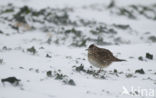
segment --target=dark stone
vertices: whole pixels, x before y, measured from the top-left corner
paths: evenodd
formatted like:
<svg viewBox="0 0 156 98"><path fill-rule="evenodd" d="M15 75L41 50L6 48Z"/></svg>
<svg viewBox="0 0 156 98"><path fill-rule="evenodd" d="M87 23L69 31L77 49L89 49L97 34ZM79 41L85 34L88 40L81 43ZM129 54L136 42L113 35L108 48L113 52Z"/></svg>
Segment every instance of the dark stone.
<svg viewBox="0 0 156 98"><path fill-rule="evenodd" d="M58 80L62 80L65 76L65 75L57 73L55 79Z"/></svg>
<svg viewBox="0 0 156 98"><path fill-rule="evenodd" d="M51 71L47 71L47 73L46 73L48 77L52 77L52 72Z"/></svg>
<svg viewBox="0 0 156 98"><path fill-rule="evenodd" d="M115 6L115 2L116 1L112 0L108 6L107 8L113 8Z"/></svg>
<svg viewBox="0 0 156 98"><path fill-rule="evenodd" d="M34 54L37 52L35 48L34 47L33 45L32 47L27 49L27 51L28 51Z"/></svg>
<svg viewBox="0 0 156 98"><path fill-rule="evenodd" d="M118 72L117 69L114 69L114 73L117 73Z"/></svg>
<svg viewBox="0 0 156 98"><path fill-rule="evenodd" d="M153 60L151 59L153 59L153 55L149 53L146 53L146 58Z"/></svg>
<svg viewBox="0 0 156 98"><path fill-rule="evenodd" d="M156 36L150 36L151 37L147 38L153 42L156 42Z"/></svg>
<svg viewBox="0 0 156 98"><path fill-rule="evenodd" d="M143 61L143 57L141 56L140 56L137 58L141 61Z"/></svg>
<svg viewBox="0 0 156 98"><path fill-rule="evenodd" d="M68 82L69 85L74 85L72 86L76 85L73 79L70 79Z"/></svg>
<svg viewBox="0 0 156 98"><path fill-rule="evenodd" d="M0 30L0 34L3 34L3 31Z"/></svg>
<svg viewBox="0 0 156 98"><path fill-rule="evenodd" d="M145 73L143 69L139 69L135 71L135 73L144 74L145 74Z"/></svg>
<svg viewBox="0 0 156 98"><path fill-rule="evenodd" d="M129 78L133 77L133 74L129 74L131 73L125 75L127 76L125 77Z"/></svg>
<svg viewBox="0 0 156 98"><path fill-rule="evenodd" d="M1 79L1 81L4 85L5 82L8 82L13 85L18 86L19 85L19 81L22 81L20 80L15 77L7 77L9 78Z"/></svg>
<svg viewBox="0 0 156 98"><path fill-rule="evenodd" d="M81 71L85 71L84 68L85 67L81 64L80 66L76 67L76 71L80 72Z"/></svg>
<svg viewBox="0 0 156 98"><path fill-rule="evenodd" d="M48 54L46 54L47 59L48 58L50 58L52 57Z"/></svg>
<svg viewBox="0 0 156 98"><path fill-rule="evenodd" d="M104 76L99 77L102 79L106 79L106 77Z"/></svg>
<svg viewBox="0 0 156 98"><path fill-rule="evenodd" d="M93 74L96 73L92 70L87 70L86 73L89 74Z"/></svg>

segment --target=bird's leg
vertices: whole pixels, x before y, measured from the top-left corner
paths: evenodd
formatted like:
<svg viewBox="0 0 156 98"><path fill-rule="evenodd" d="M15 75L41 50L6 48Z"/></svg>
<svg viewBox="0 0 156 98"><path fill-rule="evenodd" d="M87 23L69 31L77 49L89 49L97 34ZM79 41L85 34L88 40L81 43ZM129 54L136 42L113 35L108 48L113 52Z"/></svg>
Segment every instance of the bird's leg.
<svg viewBox="0 0 156 98"><path fill-rule="evenodd" d="M99 74L101 72L102 68L100 68L98 72Z"/></svg>

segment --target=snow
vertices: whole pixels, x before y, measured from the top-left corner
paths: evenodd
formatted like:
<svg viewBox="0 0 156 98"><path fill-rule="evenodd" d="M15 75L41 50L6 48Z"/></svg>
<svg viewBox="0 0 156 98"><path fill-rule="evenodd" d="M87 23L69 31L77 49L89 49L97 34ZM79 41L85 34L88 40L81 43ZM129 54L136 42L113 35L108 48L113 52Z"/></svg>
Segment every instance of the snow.
<svg viewBox="0 0 156 98"><path fill-rule="evenodd" d="M25 5L38 10L49 7L52 8L73 8L73 11L69 12L71 20L79 21L79 18L88 21L94 21L99 22L105 24L109 28L114 28L118 33L114 35L101 34L101 36L104 40L113 43L109 45L98 45L99 47L108 49L113 52L113 54L119 58L128 60L124 62L119 62L113 63L102 71L99 76L95 76L82 71L76 71L74 66L78 67L83 64L85 70L94 70L98 71L98 68L93 67L91 68L89 63L87 59L87 51L85 50L90 44L95 43L90 41L86 42L86 46L80 47L75 47L69 44L73 41L72 36L75 36L71 34L67 35L67 40L60 41L64 44L55 44L53 40L49 45L46 41L50 38L55 39L57 38L61 40L64 35L56 31L51 31L45 32L40 28L45 24L31 24L38 29L32 30L21 31L17 32L14 28L13 30L8 24L12 24L12 21L8 22L8 21L2 19L0 14L0 30L4 32L2 35L0 32L0 60L4 60L0 65L0 79L9 77L14 76L19 79L21 79L21 86L15 87L8 83L4 85L0 82L0 98L96 98L142 98L156 98L156 50L156 43L149 40L148 37L151 36L156 36L156 24L155 20L148 19L140 15L136 16L140 19L130 19L124 16L120 16L115 13L111 14L111 10L109 10L105 7L112 1L110 0L68 0L9 0L0 0L0 6L5 6L9 3L11 3L18 8L17 9ZM154 96L126 95L122 95L123 87L127 88L130 93L131 91L131 87L145 89L150 89L154 90ZM145 5L156 4L156 0L149 0L148 2L145 0L116 0L116 6L124 7L132 4ZM96 38L100 35L94 35L90 33L90 30L94 30L99 25L93 24L89 27L82 26L76 27L76 30L80 30L85 37L92 38ZM55 72L68 76L64 79L72 79L76 84L75 86L64 83L63 80L57 80L55 76L51 77L47 77L47 71L52 71L53 76ZM115 28L113 25L114 24L130 25L130 28L123 30ZM38 53L34 54L27 50L27 49L32 47L33 45ZM153 55L153 60L146 58L146 53L149 53ZM145 74L134 73L139 69L143 69L145 72ZM115 43L114 38L121 38L118 44L113 44ZM64 29L69 29L75 27L67 25ZM59 27L57 25L52 27L59 31ZM53 26L54 24L47 23L47 27L49 26ZM143 61L137 59L141 56L143 57ZM99 77L104 75L105 79ZM117 74L113 71L117 69ZM46 57L47 54L52 57ZM11 17L7 13L7 17ZM92 9L93 4L95 6ZM129 77L127 75L133 75ZM149 93L151 91L146 91ZM123 43L128 42L130 43Z"/></svg>

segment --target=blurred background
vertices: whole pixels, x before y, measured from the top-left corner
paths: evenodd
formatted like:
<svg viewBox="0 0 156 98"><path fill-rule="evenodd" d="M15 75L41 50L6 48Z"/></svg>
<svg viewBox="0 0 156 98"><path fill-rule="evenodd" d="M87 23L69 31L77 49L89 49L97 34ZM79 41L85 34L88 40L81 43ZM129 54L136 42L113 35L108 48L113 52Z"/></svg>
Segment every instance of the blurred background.
<svg viewBox="0 0 156 98"><path fill-rule="evenodd" d="M0 80L4 80L0 82L0 98L75 98L133 98L155 98L156 92L156 58L155 60L156 52L156 0L0 0ZM87 52L86 50L90 44L94 44L100 47L108 49L117 57L128 60L126 62L114 63L109 67L105 69L99 74L96 73L98 69L92 66L88 63ZM2 83L10 77L11 77L17 81L20 80L20 85L13 85L9 83ZM128 89L130 95L122 95L123 86ZM142 89L147 89L146 94L141 92ZM130 90L132 88L136 89L136 91Z"/></svg>

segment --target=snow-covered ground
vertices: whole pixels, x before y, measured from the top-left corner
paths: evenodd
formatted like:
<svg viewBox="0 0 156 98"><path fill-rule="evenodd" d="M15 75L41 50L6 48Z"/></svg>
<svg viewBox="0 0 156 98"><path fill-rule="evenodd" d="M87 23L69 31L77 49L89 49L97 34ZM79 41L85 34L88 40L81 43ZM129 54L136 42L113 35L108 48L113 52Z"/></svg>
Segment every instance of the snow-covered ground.
<svg viewBox="0 0 156 98"><path fill-rule="evenodd" d="M156 98L156 23L156 1L154 0L130 0L115 0L115 2L108 0L0 0L0 79L4 79L13 76L21 80L20 86L14 86L8 83L4 84L0 83L0 98L105 98ZM125 62L117 62L106 68L98 74L96 74L99 68L91 67L87 59L87 51L84 50L92 43L110 50L119 58L128 60ZM148 52L153 58L147 57ZM52 72L49 76L48 72Z"/></svg>

